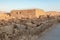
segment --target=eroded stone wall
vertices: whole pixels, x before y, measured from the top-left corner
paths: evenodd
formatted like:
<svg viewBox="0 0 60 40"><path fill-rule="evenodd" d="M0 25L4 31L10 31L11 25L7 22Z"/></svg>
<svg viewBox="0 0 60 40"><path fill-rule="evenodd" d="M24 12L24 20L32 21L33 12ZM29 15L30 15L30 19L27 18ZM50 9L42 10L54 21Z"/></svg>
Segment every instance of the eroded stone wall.
<svg viewBox="0 0 60 40"><path fill-rule="evenodd" d="M52 11L48 11L50 12L46 12L47 15L52 16L60 16L60 12Z"/></svg>
<svg viewBox="0 0 60 40"><path fill-rule="evenodd" d="M6 13L0 13L0 20L5 20L8 21L6 20L11 19L11 17Z"/></svg>
<svg viewBox="0 0 60 40"><path fill-rule="evenodd" d="M37 14L35 14L38 19L39 17L40 16L46 16L46 14L44 10L40 9L36 9L35 12Z"/></svg>
<svg viewBox="0 0 60 40"><path fill-rule="evenodd" d="M57 18L57 16L55 20L55 16L52 17L50 17L50 15L47 16L46 18L44 15L41 15L41 17L36 19L26 19L26 20L25 19L23 20L23 19L17 19L24 16L26 18L28 17L29 18L29 16L31 16L33 18L33 16L36 17L34 12L36 12L32 10L32 11L29 11L29 12L25 10L23 12L22 14L20 14L22 11L20 12L20 10L19 11L13 11L12 14L0 14L0 17L3 18L3 20L0 20L0 40L37 40L40 36L42 34L42 32L44 32L45 30L49 28L52 27L53 24L55 24L57 21L60 22L60 19L59 19L60 17ZM8 21L5 21L5 19L9 19ZM17 12L19 12L17 13ZM26 16L28 16L26 17ZM14 19L14 18L16 18ZM27 13L28 12L28 13ZM29 14L28 14L29 13ZM34 13L34 14L33 13ZM37 13L38 14L38 13ZM45 14L46 15L46 14ZM23 16L22 15L23 15ZM31 16L32 15L32 16ZM39 16L39 15L38 15ZM10 18L10 19L9 19Z"/></svg>
<svg viewBox="0 0 60 40"><path fill-rule="evenodd" d="M19 18L36 18L35 12L34 8L33 10L15 10L11 11L11 16Z"/></svg>
<svg viewBox="0 0 60 40"><path fill-rule="evenodd" d="M45 15L45 12L43 10L39 9L29 9L25 10L15 10L11 11L11 16L19 18L19 17L22 18L28 18L32 19L35 18L39 18L40 15Z"/></svg>

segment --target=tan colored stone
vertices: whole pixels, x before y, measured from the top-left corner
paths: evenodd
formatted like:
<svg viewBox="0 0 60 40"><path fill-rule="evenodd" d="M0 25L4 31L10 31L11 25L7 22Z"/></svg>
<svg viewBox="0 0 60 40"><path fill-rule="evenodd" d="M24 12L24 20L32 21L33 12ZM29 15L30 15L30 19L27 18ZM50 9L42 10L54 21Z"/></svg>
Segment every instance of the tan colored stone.
<svg viewBox="0 0 60 40"><path fill-rule="evenodd" d="M26 10L13 10L11 11L11 15L12 17L21 18L19 19L24 18L28 18L32 19L35 18L39 18L40 15L45 15L45 12L43 10L39 9L28 9Z"/></svg>

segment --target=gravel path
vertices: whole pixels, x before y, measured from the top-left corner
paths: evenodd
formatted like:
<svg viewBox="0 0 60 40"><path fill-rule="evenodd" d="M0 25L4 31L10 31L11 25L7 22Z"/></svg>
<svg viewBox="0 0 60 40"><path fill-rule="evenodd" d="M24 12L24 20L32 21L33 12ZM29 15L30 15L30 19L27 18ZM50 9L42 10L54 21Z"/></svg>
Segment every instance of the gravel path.
<svg viewBox="0 0 60 40"><path fill-rule="evenodd" d="M57 24L53 26L54 27L50 29L44 33L43 34L38 40L60 40L60 24Z"/></svg>

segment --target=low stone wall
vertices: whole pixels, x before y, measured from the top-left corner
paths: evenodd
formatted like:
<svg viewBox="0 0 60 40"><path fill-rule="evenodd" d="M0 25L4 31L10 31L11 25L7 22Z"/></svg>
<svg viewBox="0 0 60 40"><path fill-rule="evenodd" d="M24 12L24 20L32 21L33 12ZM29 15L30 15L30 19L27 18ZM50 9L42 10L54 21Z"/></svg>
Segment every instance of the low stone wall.
<svg viewBox="0 0 60 40"><path fill-rule="evenodd" d="M35 20L31 19L24 20L20 19L11 19L8 21L0 20L0 40L37 40L40 34L50 27L55 23L55 20L49 19L51 20L46 19L48 20L41 21L40 19L33 19Z"/></svg>

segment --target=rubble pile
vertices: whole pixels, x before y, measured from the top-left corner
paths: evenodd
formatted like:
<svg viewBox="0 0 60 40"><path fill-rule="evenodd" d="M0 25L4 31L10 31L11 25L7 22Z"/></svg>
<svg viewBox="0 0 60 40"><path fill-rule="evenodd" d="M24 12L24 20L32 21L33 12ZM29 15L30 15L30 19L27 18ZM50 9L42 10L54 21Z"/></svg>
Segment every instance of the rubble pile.
<svg viewBox="0 0 60 40"><path fill-rule="evenodd" d="M0 40L37 40L38 39L40 34L47 29L53 25L55 21L55 19L51 18L52 19L48 18L43 19L39 18L36 18L38 19L25 19L27 20L21 19L9 19L8 21L2 20L0 20Z"/></svg>

